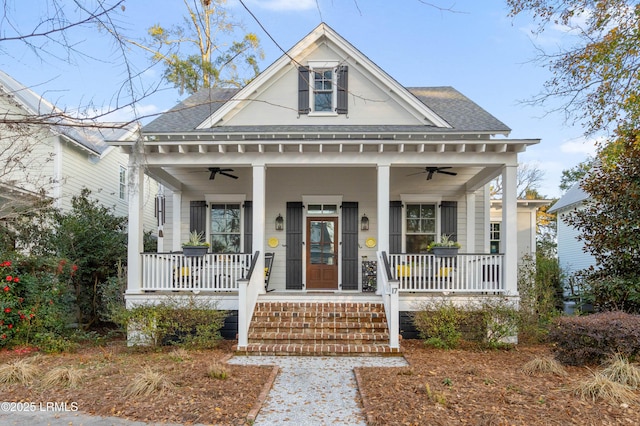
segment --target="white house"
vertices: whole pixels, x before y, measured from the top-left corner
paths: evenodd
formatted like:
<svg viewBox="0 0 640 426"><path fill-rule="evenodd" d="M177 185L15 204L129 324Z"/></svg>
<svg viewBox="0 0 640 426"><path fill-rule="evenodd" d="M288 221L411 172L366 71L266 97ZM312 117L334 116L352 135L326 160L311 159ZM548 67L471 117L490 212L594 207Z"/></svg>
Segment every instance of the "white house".
<svg viewBox="0 0 640 426"><path fill-rule="evenodd" d="M571 279L575 273L595 265L595 258L589 253L584 250L585 246L583 242L578 239L580 231L574 227L568 224L566 218L572 211L584 208L585 203L589 201L589 195L581 188L580 183L576 183L549 209L549 213L557 213L557 248L559 264L565 278L565 297L572 296L570 289L570 283L566 281ZM565 302L565 308L569 313L572 310L573 302Z"/></svg>
<svg viewBox="0 0 640 426"><path fill-rule="evenodd" d="M551 204L552 200L536 199L517 199L517 245L518 259L521 260L524 256L531 255L535 260L537 229L537 213L539 208ZM489 231L490 249L490 253L499 253L500 251L502 236L502 199L492 199L490 209L490 227Z"/></svg>
<svg viewBox="0 0 640 426"><path fill-rule="evenodd" d="M129 233L128 288L126 294L128 306L160 300L168 295L194 294L217 302L220 308L237 311L238 350L265 353L397 352L399 319L403 312L415 310L416 302L433 295L446 295L462 300L496 294L517 299L518 215L516 196L517 155L539 140L508 139L509 128L452 87L404 87L328 26L322 23L244 88L201 90L144 127L142 142L113 142L130 152L130 223L133 231L141 220L145 172L166 187L165 253L142 253L142 231ZM503 189L500 250L491 254L488 183L501 174ZM184 257L181 246L192 230L202 232L213 248L203 257ZM463 246L455 257L439 257L425 252L429 242L441 240L446 234ZM264 286L265 257L269 273L268 292ZM326 326L341 319L352 325Z"/></svg>
<svg viewBox="0 0 640 426"><path fill-rule="evenodd" d="M105 140L130 139L139 132L138 124L110 123L99 123L91 124L76 122L66 117L62 110L0 70L0 185L2 189L0 196L0 211L3 217L11 212L12 208L27 208L33 199L43 195L54 200L54 205L66 212L71 208L71 199L84 188L90 189L93 197L106 207L113 208L114 214L125 217L128 213L127 177L129 160L127 155L117 148L108 145ZM145 231L155 231L154 206L157 185L148 182L142 201L145 206Z"/></svg>

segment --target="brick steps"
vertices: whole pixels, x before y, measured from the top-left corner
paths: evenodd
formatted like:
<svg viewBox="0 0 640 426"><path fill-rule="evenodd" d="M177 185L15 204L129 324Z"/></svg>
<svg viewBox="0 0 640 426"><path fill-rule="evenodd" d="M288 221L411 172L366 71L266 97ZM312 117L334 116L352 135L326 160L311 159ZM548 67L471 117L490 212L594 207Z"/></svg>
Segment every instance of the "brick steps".
<svg viewBox="0 0 640 426"><path fill-rule="evenodd" d="M256 305L248 336L248 344L246 348L236 349L237 354L260 355L400 355L399 350L389 348L389 337L383 303L325 302L277 302L260 302Z"/></svg>

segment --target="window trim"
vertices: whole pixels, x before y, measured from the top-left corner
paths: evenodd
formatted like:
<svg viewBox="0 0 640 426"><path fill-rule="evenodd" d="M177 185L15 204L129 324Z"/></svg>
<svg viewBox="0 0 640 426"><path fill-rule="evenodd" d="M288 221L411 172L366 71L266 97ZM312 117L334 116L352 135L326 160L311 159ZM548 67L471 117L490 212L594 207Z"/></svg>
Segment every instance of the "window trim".
<svg viewBox="0 0 640 426"><path fill-rule="evenodd" d="M339 63L338 61L309 61L307 65L309 70L309 111L308 116L338 116L337 107L337 82L338 74L337 70ZM331 84L332 82L332 90L331 111L315 111L315 76L316 71L325 71L331 69L332 75Z"/></svg>
<svg viewBox="0 0 640 426"><path fill-rule="evenodd" d="M206 239L208 243L212 244L211 237L212 230L211 229L211 204L240 204L240 215L239 219L240 223L240 244L239 253L244 253L244 237L245 233L244 220L244 204L246 200L246 194L205 194L205 200L207 204L206 223Z"/></svg>
<svg viewBox="0 0 640 426"><path fill-rule="evenodd" d="M406 248L407 228L407 204L431 204L435 205L435 229L436 241L440 241L441 237L441 212L440 205L442 201L442 197L426 196L419 194L401 194L402 208L402 251L406 253L407 247Z"/></svg>

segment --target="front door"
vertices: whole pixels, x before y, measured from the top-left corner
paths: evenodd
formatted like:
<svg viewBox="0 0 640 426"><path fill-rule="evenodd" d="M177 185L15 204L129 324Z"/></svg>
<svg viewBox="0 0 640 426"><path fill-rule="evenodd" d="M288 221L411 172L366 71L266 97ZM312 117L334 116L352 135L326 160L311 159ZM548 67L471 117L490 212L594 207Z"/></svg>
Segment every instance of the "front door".
<svg viewBox="0 0 640 426"><path fill-rule="evenodd" d="M313 289L338 289L338 256L336 240L338 223L337 218L319 218L309 217L307 220L307 243L306 288L310 290Z"/></svg>

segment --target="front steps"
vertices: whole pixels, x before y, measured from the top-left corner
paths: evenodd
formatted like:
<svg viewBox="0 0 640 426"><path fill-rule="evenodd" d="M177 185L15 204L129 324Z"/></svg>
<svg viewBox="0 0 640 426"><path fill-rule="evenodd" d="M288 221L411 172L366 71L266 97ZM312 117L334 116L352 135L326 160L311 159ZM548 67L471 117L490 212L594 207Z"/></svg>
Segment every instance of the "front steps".
<svg viewBox="0 0 640 426"><path fill-rule="evenodd" d="M257 303L249 330L247 347L235 350L237 354L256 355L341 355L345 356L368 355L400 355L399 349L389 348L389 335L383 303L367 302L298 302L263 301Z"/></svg>

